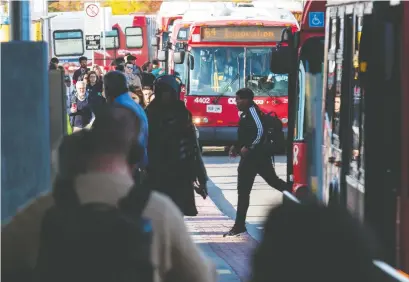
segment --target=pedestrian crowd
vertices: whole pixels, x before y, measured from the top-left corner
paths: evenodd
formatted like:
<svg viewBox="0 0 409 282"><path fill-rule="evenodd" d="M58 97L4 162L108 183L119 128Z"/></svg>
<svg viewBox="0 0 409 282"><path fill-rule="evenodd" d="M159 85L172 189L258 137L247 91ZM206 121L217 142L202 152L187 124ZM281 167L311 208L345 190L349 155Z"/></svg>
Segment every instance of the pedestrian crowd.
<svg viewBox="0 0 409 282"><path fill-rule="evenodd" d="M90 67L88 65L88 58L82 55L79 59L80 67L74 72L71 78L67 70L60 66L58 58L51 58L49 65L49 70L55 70L59 69L64 72L64 81L67 97L66 101L70 127L69 131L75 132L85 128L89 128L94 120L92 115L96 106L106 103L106 99L103 86L104 82L104 73L102 69L99 65L95 64ZM111 66L111 70L115 70L124 74L131 97L136 101L145 109L155 97L153 90L153 83L156 78L164 74L163 69L159 67L159 62L156 60L145 62L141 68L136 63L136 57L128 53L125 57L119 57L112 61Z"/></svg>
<svg viewBox="0 0 409 282"><path fill-rule="evenodd" d="M6 281L121 282L142 281L214 282L218 280L216 268L201 252L190 236L184 222L184 216L196 216L195 192L206 199L208 178L191 114L179 97L181 85L175 76L162 74L157 61L145 63L141 68L135 64L135 56L115 59L113 65L115 69L104 74L98 66L87 69L87 58L80 57L80 67L71 78L63 78L68 89L74 84L76 88L68 92L67 108L73 133L64 137L53 153L52 163L57 173L53 183L52 191L35 199L2 228L2 278ZM251 280L255 282L284 281L344 281L377 281L372 260L376 257L365 230L346 211L333 207L324 207L312 202L304 204L286 204L271 210L265 223L263 239L254 252ZM281 191L288 190L287 183L277 177L269 157L262 149L262 140L267 133L260 110L253 102L254 95L250 89L241 89L236 94L237 106L242 113L237 145L230 149L231 156L241 155L238 180L239 198L235 225L225 236L235 236L246 231L245 222L251 190L255 177L258 173L271 185ZM50 62L50 70L58 69L58 60L54 57Z"/></svg>

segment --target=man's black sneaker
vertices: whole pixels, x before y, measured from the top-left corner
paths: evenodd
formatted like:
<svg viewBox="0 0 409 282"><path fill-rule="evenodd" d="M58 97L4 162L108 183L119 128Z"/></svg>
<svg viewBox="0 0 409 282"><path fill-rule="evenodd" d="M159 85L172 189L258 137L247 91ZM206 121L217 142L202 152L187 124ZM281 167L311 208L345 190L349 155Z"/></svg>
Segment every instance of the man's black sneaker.
<svg viewBox="0 0 409 282"><path fill-rule="evenodd" d="M230 231L224 234L223 237L230 236L236 236L247 231L246 227L244 226L238 226L234 225L230 230Z"/></svg>

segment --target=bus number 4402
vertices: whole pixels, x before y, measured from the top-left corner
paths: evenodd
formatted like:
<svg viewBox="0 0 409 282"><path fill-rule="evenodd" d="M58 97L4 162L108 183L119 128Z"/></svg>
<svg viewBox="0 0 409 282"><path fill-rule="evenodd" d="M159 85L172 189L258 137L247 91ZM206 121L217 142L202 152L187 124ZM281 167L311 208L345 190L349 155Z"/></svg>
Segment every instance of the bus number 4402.
<svg viewBox="0 0 409 282"><path fill-rule="evenodd" d="M195 99L194 102L196 103L209 104L210 102L210 98L199 98L199 97Z"/></svg>

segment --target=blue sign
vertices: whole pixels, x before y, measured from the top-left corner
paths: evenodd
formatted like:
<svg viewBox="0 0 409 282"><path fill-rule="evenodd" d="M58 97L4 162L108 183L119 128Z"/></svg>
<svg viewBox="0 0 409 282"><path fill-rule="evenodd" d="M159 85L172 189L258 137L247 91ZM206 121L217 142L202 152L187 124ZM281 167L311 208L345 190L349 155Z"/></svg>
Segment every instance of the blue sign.
<svg viewBox="0 0 409 282"><path fill-rule="evenodd" d="M309 12L309 26L313 28L324 28L325 16L324 12Z"/></svg>

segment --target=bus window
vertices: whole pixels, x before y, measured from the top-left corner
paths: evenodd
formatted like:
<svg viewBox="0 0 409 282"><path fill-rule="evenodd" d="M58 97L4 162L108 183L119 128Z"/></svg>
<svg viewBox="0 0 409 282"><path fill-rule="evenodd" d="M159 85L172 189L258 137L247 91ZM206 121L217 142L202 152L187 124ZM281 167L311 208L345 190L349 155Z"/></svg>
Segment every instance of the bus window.
<svg viewBox="0 0 409 282"><path fill-rule="evenodd" d="M300 61L299 69L298 74L298 82L297 86L298 96L296 103L296 107L295 132L294 140L303 140L304 138L304 132L305 124L304 120L305 100L305 70L304 65L302 61Z"/></svg>
<svg viewBox="0 0 409 282"><path fill-rule="evenodd" d="M107 50L118 49L120 44L119 43L119 34L117 29L115 28L111 31L106 31L105 34L105 49ZM101 49L103 48L104 40L102 32L101 35Z"/></svg>
<svg viewBox="0 0 409 282"><path fill-rule="evenodd" d="M335 57L337 42L336 37L337 39L337 18L335 17L330 20L330 40L329 44L330 44L328 52L327 73L327 80L326 85L327 83L326 96L326 112L328 116L329 122L331 122L333 117L334 108L335 86L334 88L335 76L335 67L336 69Z"/></svg>
<svg viewBox="0 0 409 282"><path fill-rule="evenodd" d="M182 84L186 85L185 67L185 64L175 64L174 67L174 71L176 76L179 77L182 82Z"/></svg>
<svg viewBox="0 0 409 282"><path fill-rule="evenodd" d="M313 138L317 138L316 124L319 123L319 119L318 115L321 115L321 109L322 105L319 98L322 97L322 81L323 71L324 49L324 37L313 37L304 42L300 51L300 63L299 63L297 87L298 96L296 101L295 136L295 140L303 140L308 139L307 142L312 142Z"/></svg>
<svg viewBox="0 0 409 282"><path fill-rule="evenodd" d="M177 19L173 19L169 21L168 28L168 32L171 33L173 32L174 24L174 23L176 20Z"/></svg>
<svg viewBox="0 0 409 282"><path fill-rule="evenodd" d="M351 139L351 116L350 112L353 93L352 81L354 76L353 67L353 58L355 51L355 47L351 44L355 37L353 33L355 20L352 15L339 16L339 44L336 56L336 70L335 89L334 106L333 129L334 146L335 146L341 149L346 148L346 154L349 149L346 145L350 142L347 141Z"/></svg>
<svg viewBox="0 0 409 282"><path fill-rule="evenodd" d="M341 104L342 86L343 60L337 56L336 61L335 89L333 121L333 133L334 138L338 138L339 143L341 141L340 136L340 130ZM342 54L343 56L344 50L344 25L345 27L344 20L346 20L342 17L338 20L340 21L339 26L339 43L338 47L337 54ZM338 144L338 148L339 146L341 144ZM334 142L335 144L338 142Z"/></svg>
<svg viewBox="0 0 409 282"><path fill-rule="evenodd" d="M245 53L245 48L241 47L201 47L197 48L192 48L192 53L195 61L194 68L190 74L190 95L219 95L223 93L223 95L233 97L238 90L244 86L244 70L243 66Z"/></svg>
<svg viewBox="0 0 409 282"><path fill-rule="evenodd" d="M352 113L352 128L351 151L350 173L357 175L359 171L359 167L363 168L363 152L361 148L363 144L363 133L364 125L363 127L364 117L364 97L362 92L360 79L359 72L359 55L360 41L362 29L363 21L363 15L359 15L356 17L355 28L355 41L353 45L354 46L353 67L354 72L353 75L353 90Z"/></svg>
<svg viewBox="0 0 409 282"><path fill-rule="evenodd" d="M142 28L138 27L128 27L125 29L126 43L127 48L142 48L143 44L143 37Z"/></svg>
<svg viewBox="0 0 409 282"><path fill-rule="evenodd" d="M55 56L80 56L84 54L84 47L83 34L82 30L57 30L53 32L54 52Z"/></svg>
<svg viewBox="0 0 409 282"><path fill-rule="evenodd" d="M184 28L182 29L183 28L179 29L177 36L177 40L180 40L187 41L189 36L189 28Z"/></svg>
<svg viewBox="0 0 409 282"><path fill-rule="evenodd" d="M246 67L245 71L246 75L245 79L246 79L245 83L246 87L252 89L255 96L260 96L269 97L267 96L283 97L288 95L288 74L277 74L270 72L270 65L267 63L271 61L271 56L272 52L271 48L246 48Z"/></svg>

